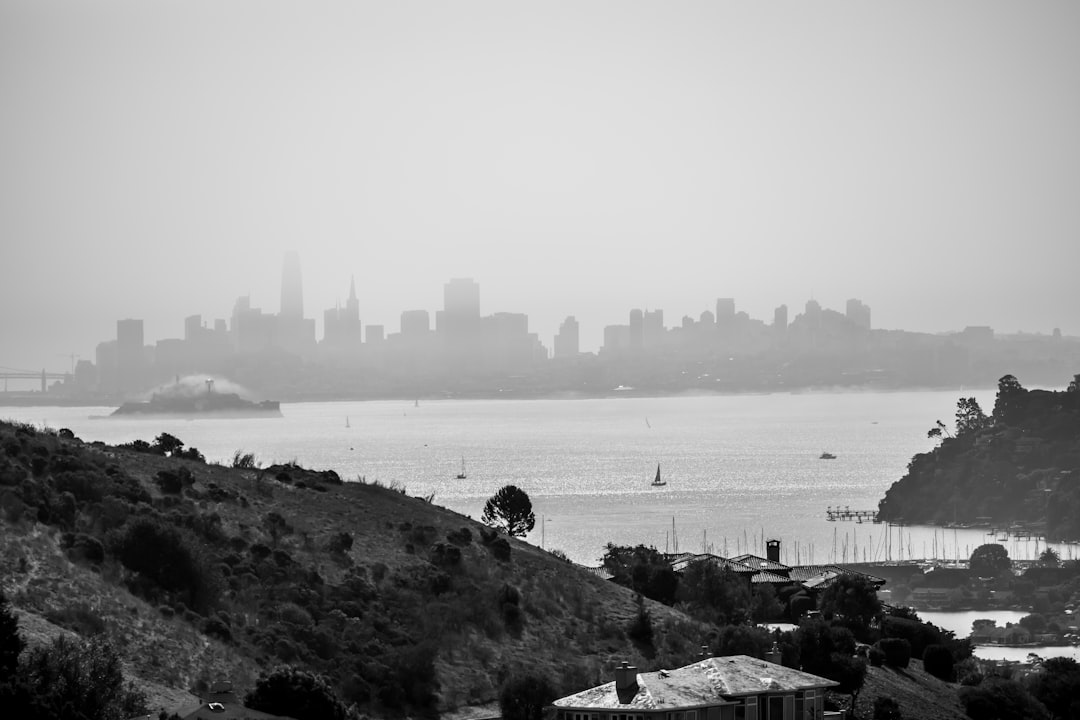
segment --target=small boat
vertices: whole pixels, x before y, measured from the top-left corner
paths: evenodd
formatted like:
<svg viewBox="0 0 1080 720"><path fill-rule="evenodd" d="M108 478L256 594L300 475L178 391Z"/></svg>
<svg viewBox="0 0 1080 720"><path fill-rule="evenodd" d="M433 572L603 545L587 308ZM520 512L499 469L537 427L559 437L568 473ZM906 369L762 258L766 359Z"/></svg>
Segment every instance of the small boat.
<svg viewBox="0 0 1080 720"><path fill-rule="evenodd" d="M819 457L819 459L828 460L836 459L836 455L829 452L823 452Z"/></svg>
<svg viewBox="0 0 1080 720"><path fill-rule="evenodd" d="M664 486L667 484L666 481L661 479L660 465L658 463L656 474L654 479L651 484L651 486L656 487Z"/></svg>
<svg viewBox="0 0 1080 720"><path fill-rule="evenodd" d="M463 456L462 461L461 471L456 475L456 479L466 479L467 477L465 466L465 461Z"/></svg>

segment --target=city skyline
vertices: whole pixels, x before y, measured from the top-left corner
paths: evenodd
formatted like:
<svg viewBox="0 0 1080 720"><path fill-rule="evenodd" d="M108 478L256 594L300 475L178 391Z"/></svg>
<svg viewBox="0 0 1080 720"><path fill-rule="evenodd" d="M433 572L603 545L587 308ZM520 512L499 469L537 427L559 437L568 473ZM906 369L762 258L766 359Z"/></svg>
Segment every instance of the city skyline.
<svg viewBox="0 0 1080 720"><path fill-rule="evenodd" d="M238 294L276 313L282 254L293 248L304 256L303 306L322 332L323 310L344 303L353 277L362 324L395 327L402 310L439 307L446 278L472 277L484 286L481 311L522 311L548 349L566 316L580 323L582 351L600 347L605 326L625 323L627 308L664 309L669 326L730 296L752 317L769 321L780 304L794 317L810 297L832 309L858 297L874 308L874 327L938 333L984 324L999 332L1080 333L1080 287L1072 280L1080 249L1080 134L1080 47L1074 41L1080 7L1072 3L961 2L942 7L784 4L771 8L728 3L686 3L675 9L640 3L421 6L327 3L321 12L269 3L190 3L174 7L115 0L93 4L8 0L0 5L0 91L8 101L0 139L0 366L62 368L70 354L92 358L95 343L114 334L116 319L142 316L147 340L177 336L184 316L227 317Z"/></svg>

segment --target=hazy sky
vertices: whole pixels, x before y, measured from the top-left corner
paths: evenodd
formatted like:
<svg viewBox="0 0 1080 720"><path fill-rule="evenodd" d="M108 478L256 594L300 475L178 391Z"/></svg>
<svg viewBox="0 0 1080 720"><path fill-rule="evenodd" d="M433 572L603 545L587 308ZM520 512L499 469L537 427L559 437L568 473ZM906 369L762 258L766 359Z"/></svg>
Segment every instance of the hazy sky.
<svg viewBox="0 0 1080 720"><path fill-rule="evenodd" d="M117 318L144 317L147 341L182 336L183 316L228 317L237 296L250 293L253 305L277 312L283 251L299 250L304 268L306 314L318 318L345 295L355 274L363 321L397 330L402 309L440 309L445 280L469 276L481 283L481 312L524 311L547 347L562 317L578 316L584 349L596 349L606 324L625 323L630 308L662 308L669 327L729 296L753 317L771 319L773 307L786 302L793 318L810 296L835 309L854 296L872 306L874 327L937 331L987 324L1000 331L1080 332L1080 2L535 2L195 2L0 0L0 366L65 369L64 352L92 359L95 342L114 337Z"/></svg>

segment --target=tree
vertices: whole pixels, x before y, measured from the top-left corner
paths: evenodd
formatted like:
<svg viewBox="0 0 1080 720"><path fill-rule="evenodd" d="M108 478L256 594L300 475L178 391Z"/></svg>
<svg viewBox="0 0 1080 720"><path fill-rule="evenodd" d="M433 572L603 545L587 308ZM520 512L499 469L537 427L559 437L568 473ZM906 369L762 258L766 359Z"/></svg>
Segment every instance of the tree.
<svg viewBox="0 0 1080 720"><path fill-rule="evenodd" d="M954 660L951 652L944 645L936 644L926 645L922 656L924 668L931 675L948 682L952 681L954 673Z"/></svg>
<svg viewBox="0 0 1080 720"><path fill-rule="evenodd" d="M609 542L605 547L605 553L601 561L603 566L612 576L612 581L659 602L670 605L675 602L679 585L678 577L664 557L654 547L638 546L617 546Z"/></svg>
<svg viewBox="0 0 1080 720"><path fill-rule="evenodd" d="M161 454L174 455L180 452L184 448L184 443L176 437L168 433L163 432L155 438L155 440L151 447L153 451Z"/></svg>
<svg viewBox="0 0 1080 720"><path fill-rule="evenodd" d="M1002 573L1011 569L1011 561L1005 546L995 543L989 543L978 546L972 553L969 562L969 566L971 573L979 577L996 577Z"/></svg>
<svg viewBox="0 0 1080 720"><path fill-rule="evenodd" d="M1067 392L1080 392L1080 374L1075 374L1067 387Z"/></svg>
<svg viewBox="0 0 1080 720"><path fill-rule="evenodd" d="M999 379L998 388L993 414L994 418L1007 424L1012 424L1019 420L1026 405L1028 392L1020 383L1015 376L1008 374Z"/></svg>
<svg viewBox="0 0 1080 720"><path fill-rule="evenodd" d="M783 614L784 608L777 598L777 593L770 583L761 583L752 591L751 606L751 616L756 622L765 623L775 620Z"/></svg>
<svg viewBox="0 0 1080 720"><path fill-rule="evenodd" d="M771 648L775 638L766 628L743 624L737 625L725 625L720 628L717 647L714 654L718 656L743 655L763 659Z"/></svg>
<svg viewBox="0 0 1080 720"><path fill-rule="evenodd" d="M1080 718L1080 666L1075 659L1065 657L1049 658L1043 662L1041 672L1035 674L1030 678L1029 688L1034 697L1045 705L1054 718Z"/></svg>
<svg viewBox="0 0 1080 720"><path fill-rule="evenodd" d="M948 438L953 438L946 425L941 420L937 420L934 427L929 430L926 437L933 439L941 440L943 435Z"/></svg>
<svg viewBox="0 0 1080 720"><path fill-rule="evenodd" d="M975 397L959 398L957 405L956 418L956 434L960 436L983 429L989 425L990 419L983 411Z"/></svg>
<svg viewBox="0 0 1080 720"><path fill-rule="evenodd" d="M522 537L532 530L535 524L535 519L530 498L524 491L513 485L505 485L486 501L481 520L487 525L505 530L511 537Z"/></svg>
<svg viewBox="0 0 1080 720"><path fill-rule="evenodd" d="M965 686L960 689L960 699L967 715L974 720L1045 720L1049 717L1044 705L1035 698L1021 685L1015 681L997 677L987 677L976 687Z"/></svg>
<svg viewBox="0 0 1080 720"><path fill-rule="evenodd" d="M826 619L843 618L845 625L864 634L870 625L883 611L874 583L865 576L853 574L843 574L838 577L825 589L819 600L819 610Z"/></svg>
<svg viewBox="0 0 1080 720"><path fill-rule="evenodd" d="M751 604L751 593L749 584L728 567L722 567L710 560L704 559L689 563L683 571L678 590L678 600L688 603L693 611L708 621L721 625L746 621Z"/></svg>
<svg viewBox="0 0 1080 720"><path fill-rule="evenodd" d="M1039 560L1042 565L1053 567L1058 567L1060 564L1060 556L1052 547L1048 547L1039 555Z"/></svg>
<svg viewBox="0 0 1080 720"><path fill-rule="evenodd" d="M17 667L20 654L25 647L25 642L18 631L18 621L10 607L4 594L0 591L0 678L7 678L13 676Z"/></svg>
<svg viewBox="0 0 1080 720"><path fill-rule="evenodd" d="M254 688L244 699L244 705L249 708L277 715L283 715L302 720L346 720L347 709L326 680L318 674L287 666L277 668L268 674L261 674Z"/></svg>
<svg viewBox="0 0 1080 720"><path fill-rule="evenodd" d="M504 720L541 720L544 708L558 697L551 684L545 677L528 674L511 676L502 686L499 696L501 715Z"/></svg>
<svg viewBox="0 0 1080 720"><path fill-rule="evenodd" d="M32 650L19 668L19 675L38 707L41 717L67 717L83 720L118 720L146 713L145 698L130 684L124 682L119 654L107 640L98 637L82 642L61 636L50 645Z"/></svg>

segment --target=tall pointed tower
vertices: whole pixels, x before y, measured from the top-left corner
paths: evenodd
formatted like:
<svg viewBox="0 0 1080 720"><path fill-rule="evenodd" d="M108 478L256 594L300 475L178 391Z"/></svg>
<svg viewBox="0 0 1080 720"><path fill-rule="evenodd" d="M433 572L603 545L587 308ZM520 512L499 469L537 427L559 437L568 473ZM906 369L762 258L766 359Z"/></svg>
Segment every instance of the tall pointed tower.
<svg viewBox="0 0 1080 720"><path fill-rule="evenodd" d="M287 251L284 256L282 280L280 316L284 318L302 319L304 315L303 310L303 300L301 270L299 257L296 251Z"/></svg>
<svg viewBox="0 0 1080 720"><path fill-rule="evenodd" d="M359 304L356 294L354 277L350 277L350 290L348 299L346 305L346 315L349 321L359 321Z"/></svg>

